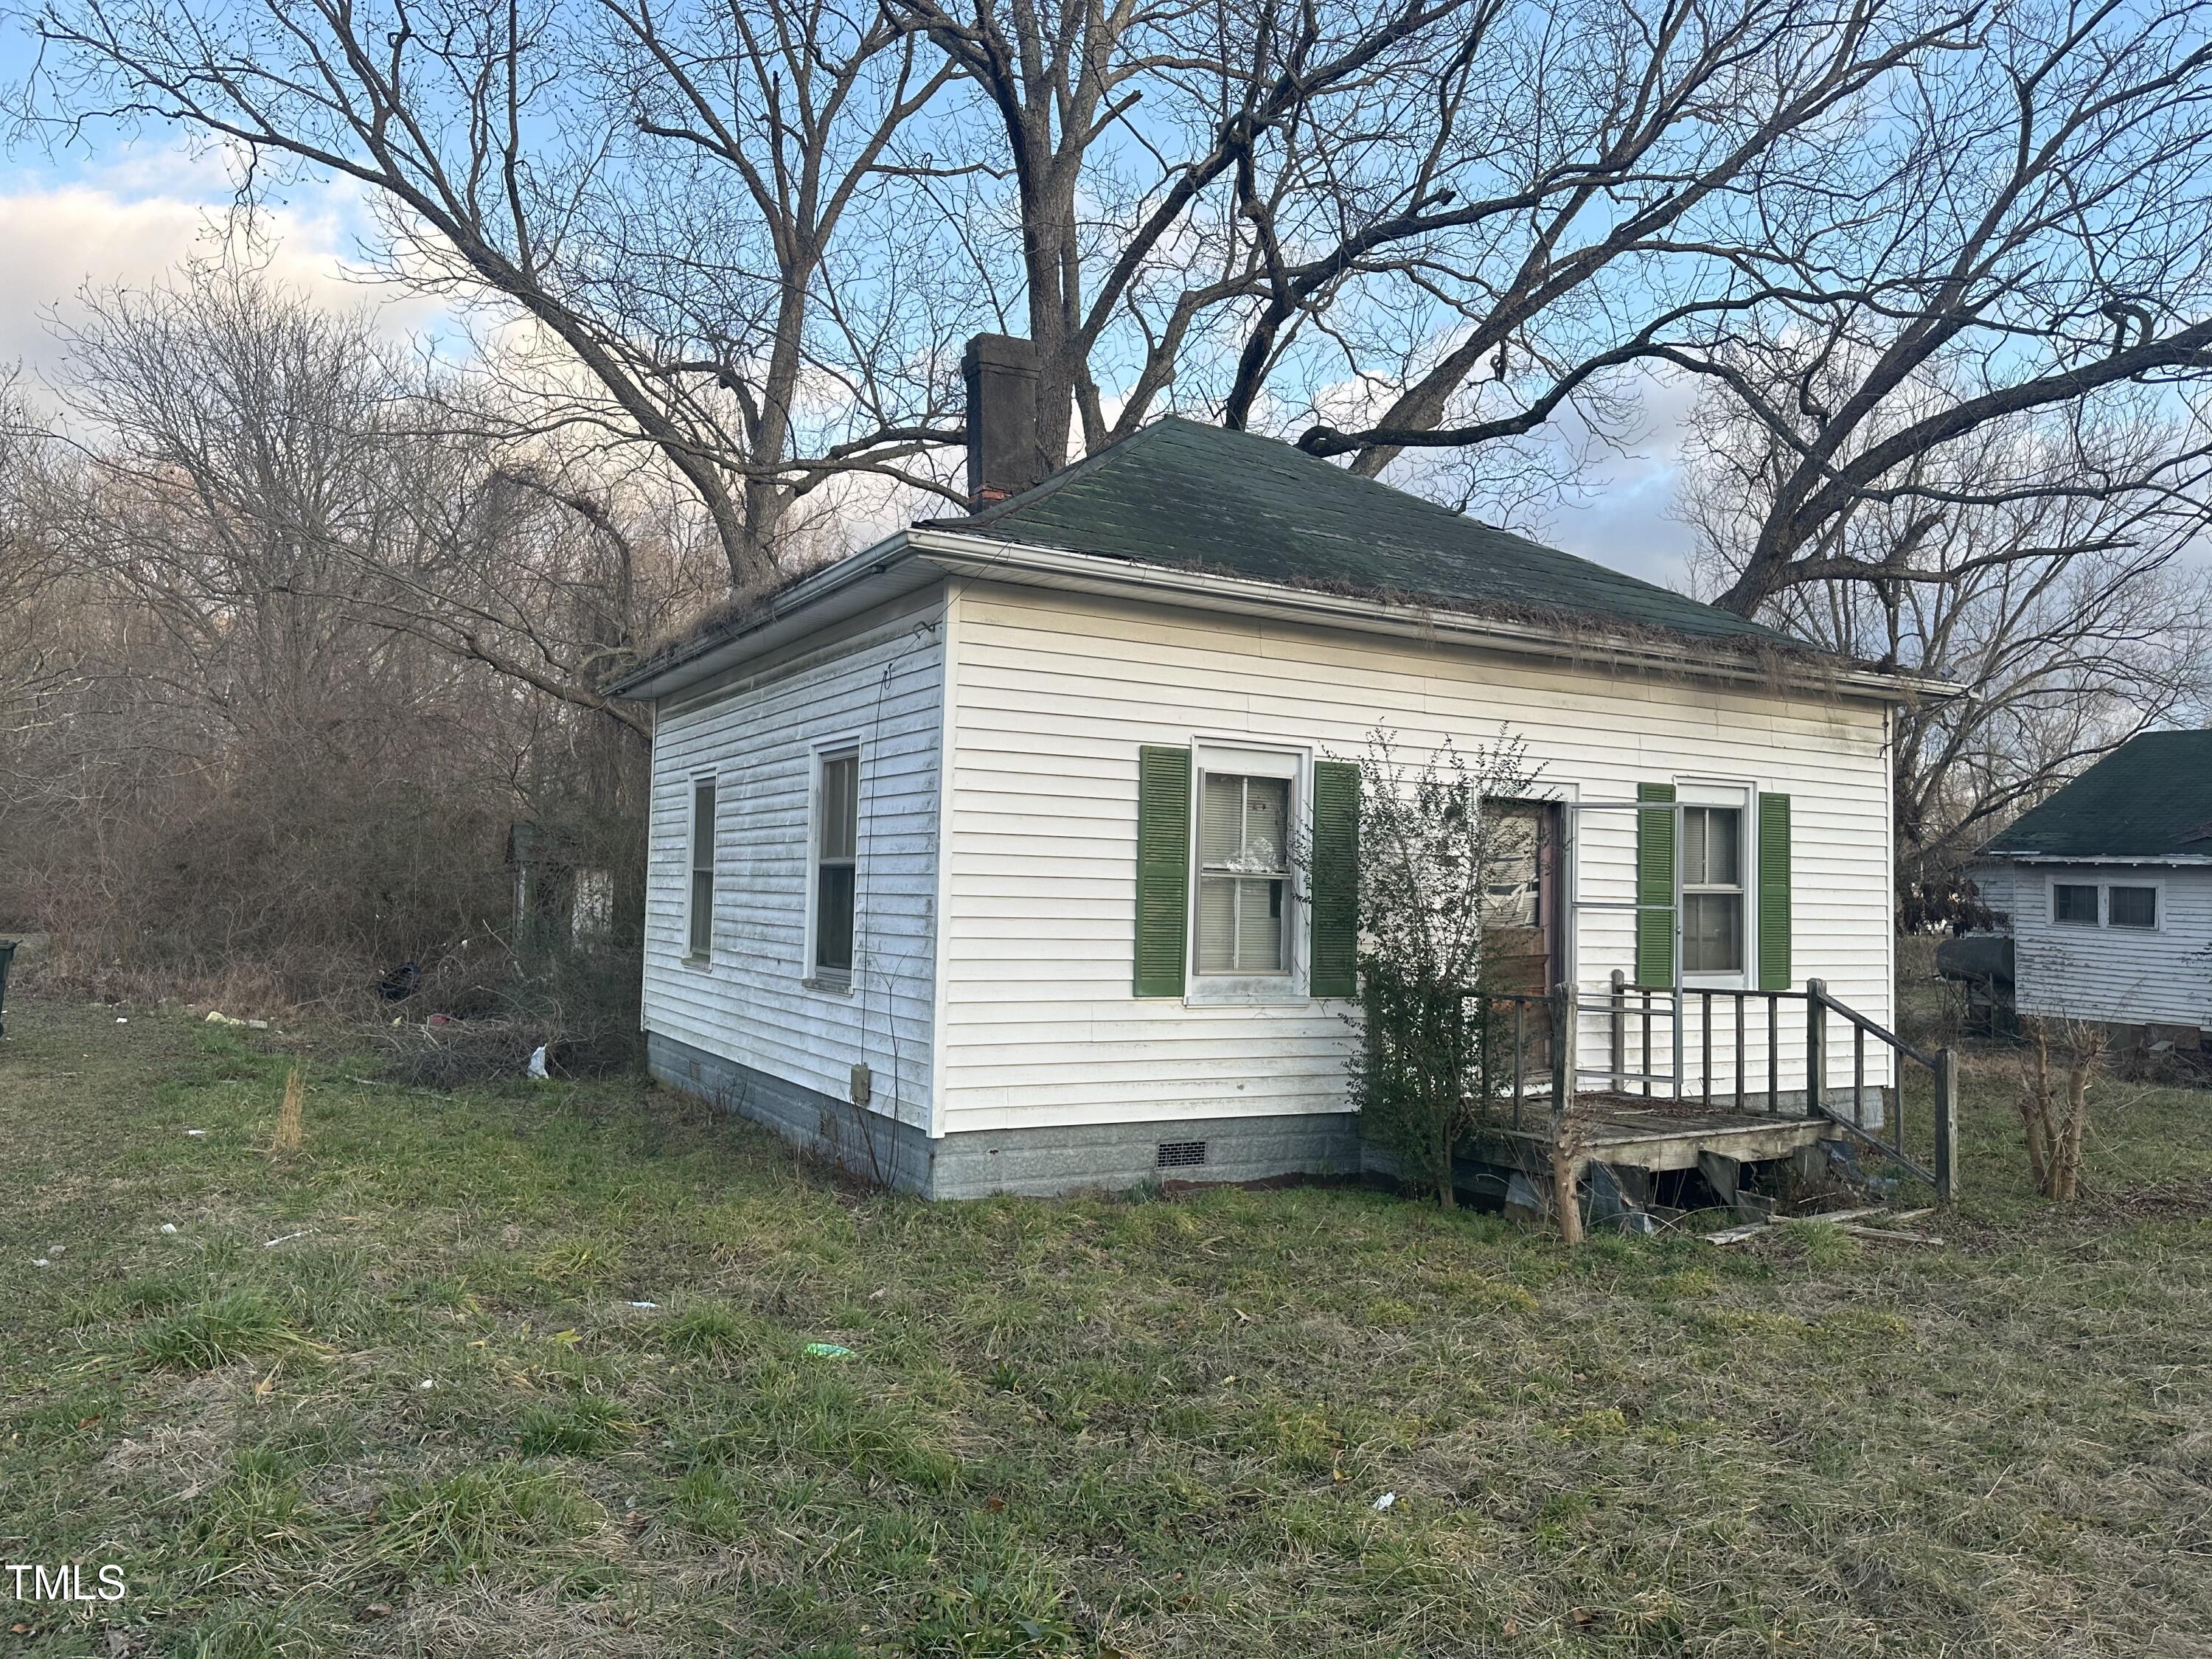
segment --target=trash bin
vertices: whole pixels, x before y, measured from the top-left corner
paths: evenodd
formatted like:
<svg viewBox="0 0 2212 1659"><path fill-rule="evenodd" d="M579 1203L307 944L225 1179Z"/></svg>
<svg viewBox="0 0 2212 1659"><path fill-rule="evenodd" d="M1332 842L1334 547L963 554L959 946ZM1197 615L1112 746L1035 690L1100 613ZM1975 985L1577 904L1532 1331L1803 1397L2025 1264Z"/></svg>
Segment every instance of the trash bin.
<svg viewBox="0 0 2212 1659"><path fill-rule="evenodd" d="M0 1036L4 1036L4 1018L6 992L9 968L16 948L16 942L0 939Z"/></svg>

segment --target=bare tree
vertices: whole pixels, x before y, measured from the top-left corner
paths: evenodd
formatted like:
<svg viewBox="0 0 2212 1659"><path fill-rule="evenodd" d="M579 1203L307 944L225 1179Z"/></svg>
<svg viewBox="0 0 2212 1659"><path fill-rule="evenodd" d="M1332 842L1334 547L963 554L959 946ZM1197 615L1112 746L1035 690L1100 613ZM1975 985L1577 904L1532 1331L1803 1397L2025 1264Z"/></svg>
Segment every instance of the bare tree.
<svg viewBox="0 0 2212 1659"><path fill-rule="evenodd" d="M791 503L841 473L889 471L902 482L933 487L932 476L901 466L923 447L958 437L935 418L947 375L934 371L927 314L896 281L834 283L832 243L866 202L874 250L912 246L896 205L885 203L888 147L945 76L872 9L812 0L658 9L623 3L522 8L488 0L427 9L410 0L212 4L181 0L128 10L55 0L33 19L45 51L26 97L33 115L70 130L88 115L169 123L237 153L254 185L307 171L356 179L381 210L386 269L416 289L519 308L553 356L530 389L542 419L648 444L689 486L712 520L735 585L771 576L777 536Z"/></svg>
<svg viewBox="0 0 2212 1659"><path fill-rule="evenodd" d="M1865 30L1869 57L1806 84L1814 104L1753 106L1739 89L1722 105L1737 120L1759 110L1756 149L1692 169L1652 169L1687 182L1613 206L1620 186L1601 172L1602 238L1576 258L1601 258L1622 223L1638 301L1598 308L1599 289L1573 289L1594 333L1553 362L1510 337L1520 283L1468 283L1464 333L1369 425L1309 432L1304 445L1372 471L1400 447L1477 446L1521 432L1630 363L1711 377L1778 436L1791 458L1753 548L1717 601L1746 615L1791 583L1910 574L1911 560L1869 568L1833 550L1840 524L1865 500L2005 501L2014 487L2005 479L1961 489L1950 465L1940 491L1911 481L1917 459L2038 410L2073 410L2144 385L2176 389L2202 384L2212 363L2204 224L2212 208L2212 55L2202 4L2142 9L2048 2L1977 19L1905 21L1870 11L1826 19L1828 31ZM2184 488L2203 451L2199 433L2128 483ZM1540 374L1516 395L1499 356L1488 389L1467 378L1510 343ZM1790 31L1823 21L1796 6L1764 21ZM1579 222L1568 214L1540 243L1545 257ZM1623 107L1669 107L1640 93ZM1719 43L1732 68L1741 40Z"/></svg>
<svg viewBox="0 0 2212 1659"><path fill-rule="evenodd" d="M1957 442L1918 457L1901 476L1911 489L1860 503L1830 534L1829 558L1851 573L1793 582L1761 605L1759 615L1795 634L1861 660L1912 670L1966 686L1966 696L1911 704L1900 714L1893 757L1901 889L1947 888L1977 846L2093 759L2139 731L2201 711L2212 694L2212 575L2188 556L2205 520L2185 493L2123 484L2154 471L2182 445L2184 429L2142 393L2131 409L2112 409L2094 426L2081 410L2051 410L1984 424ZM1694 571L1703 591L1725 592L1737 582L1796 468L1796 451L1731 398L1715 394L1702 407L1682 512L1697 536ZM2001 500L1978 499L1997 479L2008 481Z"/></svg>

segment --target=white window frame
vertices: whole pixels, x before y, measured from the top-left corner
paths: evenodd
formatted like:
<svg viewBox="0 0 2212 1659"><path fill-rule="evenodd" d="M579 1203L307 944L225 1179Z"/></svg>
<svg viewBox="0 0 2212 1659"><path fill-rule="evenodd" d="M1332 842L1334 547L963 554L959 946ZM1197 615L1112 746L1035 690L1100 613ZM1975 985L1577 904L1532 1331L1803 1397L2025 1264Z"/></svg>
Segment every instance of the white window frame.
<svg viewBox="0 0 2212 1659"><path fill-rule="evenodd" d="M1291 1004L1310 1001L1309 927L1296 854L1298 846L1310 842L1311 750L1285 745L1200 739L1192 744L1192 787L1186 866L1188 894L1185 947L1187 1006ZM1205 778L1208 773L1286 780L1290 785L1286 823L1285 925L1288 970L1260 975L1208 974L1199 971L1197 949L1200 874L1199 845Z"/></svg>
<svg viewBox="0 0 2212 1659"><path fill-rule="evenodd" d="M821 738L811 746L808 759L808 794L801 866L805 916L798 976L804 987L829 995L848 996L859 976L860 828L866 777L866 756L858 733ZM819 911L819 850L823 824L823 776L824 763L850 755L855 762L854 799L854 898L853 964L846 973L817 969Z"/></svg>
<svg viewBox="0 0 2212 1659"><path fill-rule="evenodd" d="M2164 880L2157 878L2144 878L2108 880L2101 883L2100 911L2104 926L2109 930L2125 934L2152 936L2166 932L2166 908ZM2148 928L2118 926L2112 922L2111 889L2116 887L2148 888L2154 895L2154 923Z"/></svg>
<svg viewBox="0 0 2212 1659"><path fill-rule="evenodd" d="M719 835L724 794L719 773L709 769L690 773L686 776L682 804L684 823L684 860L683 870L683 930L680 939L682 960L688 965L707 967L714 962L714 930L720 889ZM698 793L703 787L714 791L713 811L708 826L708 911L706 950L694 948L696 918L696 878L698 870Z"/></svg>
<svg viewBox="0 0 2212 1659"><path fill-rule="evenodd" d="M1754 987L1759 926L1757 912L1758 826L1758 787L1751 780L1676 779L1676 799L1682 807L1715 807L1735 810L1739 815L1739 884L1741 890L1740 969L1729 971L1691 973L1686 967L1687 934L1681 820L1678 813L1674 894L1675 947L1684 954L1684 988L1747 989Z"/></svg>
<svg viewBox="0 0 2212 1659"><path fill-rule="evenodd" d="M2063 877L2054 873L2046 877L2046 921L2051 928L2075 931L2101 930L2105 925L2106 908L2105 882L2094 876L2087 878ZM2092 921L2063 921L2057 915L2056 889L2060 885L2090 888L2096 895L2097 916Z"/></svg>
<svg viewBox="0 0 2212 1659"><path fill-rule="evenodd" d="M2159 876L2116 878L2102 873L2084 877L2052 872L2047 875L2045 915L2049 927L2074 933L2094 930L2152 938L2167 932L2168 915L2166 878ZM2114 887L2149 888L2154 895L2156 924L2150 928L2116 926L2111 921L2111 889ZM2098 915L2094 923L2059 921L2056 912L2056 890L2060 885L2092 888L2096 891Z"/></svg>

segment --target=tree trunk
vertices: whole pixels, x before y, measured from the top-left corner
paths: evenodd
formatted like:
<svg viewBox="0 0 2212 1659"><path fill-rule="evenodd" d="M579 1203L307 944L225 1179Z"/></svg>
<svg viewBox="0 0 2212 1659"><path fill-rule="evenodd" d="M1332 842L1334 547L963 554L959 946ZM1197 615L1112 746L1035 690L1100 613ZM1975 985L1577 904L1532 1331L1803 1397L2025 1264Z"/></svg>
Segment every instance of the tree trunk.
<svg viewBox="0 0 2212 1659"><path fill-rule="evenodd" d="M1579 1203L1579 1179L1577 1157L1571 1148L1555 1144L1551 1153L1554 1201L1562 1243L1577 1247L1583 1242L1584 1233Z"/></svg>

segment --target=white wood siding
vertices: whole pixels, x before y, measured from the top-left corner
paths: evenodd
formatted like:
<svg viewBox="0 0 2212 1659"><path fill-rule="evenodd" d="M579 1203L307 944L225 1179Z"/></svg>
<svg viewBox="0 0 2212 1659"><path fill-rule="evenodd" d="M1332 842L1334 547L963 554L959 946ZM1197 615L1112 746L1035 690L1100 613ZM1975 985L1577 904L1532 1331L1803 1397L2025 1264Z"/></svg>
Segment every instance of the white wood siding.
<svg viewBox="0 0 2212 1659"><path fill-rule="evenodd" d="M1590 800L1631 799L1638 782L1735 779L1794 798L1795 978L1823 977L1834 996L1890 1024L1893 933L1887 711L1878 705L1542 665L1480 652L982 584L962 594L955 627L939 1069L940 1131L1344 1109L1347 1004L1201 1007L1132 995L1138 746L1227 739L1355 757L1377 726L1416 754L1449 737L1463 750L1495 738L1504 724L1528 740L1547 789ZM1576 866L1584 898L1632 896L1633 815L1585 813ZM1583 987L1632 966L1627 914L1585 912L1571 950ZM1802 1015L1785 1017L1781 1086L1803 1087ZM1605 1064L1606 1036L1595 1019L1582 1030L1583 1064ZM1886 1048L1869 1050L1868 1082L1889 1082ZM1829 1082L1849 1085L1848 1032ZM1753 1042L1748 1068L1764 1088L1764 1046Z"/></svg>
<svg viewBox="0 0 2212 1659"><path fill-rule="evenodd" d="M1996 931L2011 932L2017 924L2021 900L2017 876L2011 864L1990 862L1970 866L1967 874L1976 886L1980 902L2002 917Z"/></svg>
<svg viewBox="0 0 2212 1659"><path fill-rule="evenodd" d="M2014 866L2016 1006L2024 1014L2116 1023L2189 1025L2212 1030L2212 869L2183 866L2025 864ZM2160 927L2156 932L2057 925L2051 921L2047 885L2051 882L2161 886Z"/></svg>
<svg viewBox="0 0 2212 1659"><path fill-rule="evenodd" d="M941 595L935 592L807 642L804 649L662 704L655 734L644 979L645 1028L844 1100L855 1062L871 1066L874 1108L926 1127L929 1124L935 977L939 791L945 655ZM854 965L848 994L804 984L810 860L807 817L813 753L830 740L856 740L860 753ZM717 779L716 910L711 963L686 961L687 823L692 779L709 769Z"/></svg>

